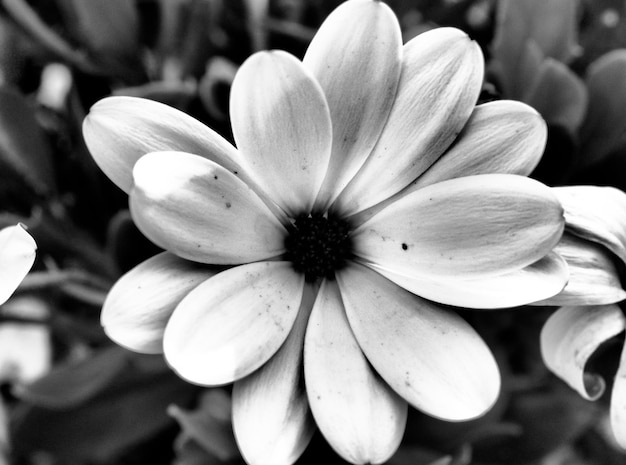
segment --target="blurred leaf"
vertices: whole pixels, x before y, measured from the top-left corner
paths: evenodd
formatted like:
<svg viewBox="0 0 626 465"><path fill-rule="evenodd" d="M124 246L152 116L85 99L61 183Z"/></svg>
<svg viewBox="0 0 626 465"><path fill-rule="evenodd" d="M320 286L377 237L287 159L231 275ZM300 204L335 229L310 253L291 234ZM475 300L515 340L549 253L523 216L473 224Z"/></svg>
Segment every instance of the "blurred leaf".
<svg viewBox="0 0 626 465"><path fill-rule="evenodd" d="M485 464L520 464L533 463L580 435L596 418L598 407L594 404L584 400L573 391L563 385L559 385L549 391L532 391L521 393L512 397L509 409L504 417L521 427L521 434L517 436L493 436L474 443L474 455L476 463Z"/></svg>
<svg viewBox="0 0 626 465"><path fill-rule="evenodd" d="M589 93L589 107L586 118L581 129L581 152L580 167L584 168L602 161L613 151L626 142L626 49L619 49L606 54L590 65L586 77L586 82Z"/></svg>
<svg viewBox="0 0 626 465"><path fill-rule="evenodd" d="M176 424L166 413L167 406L173 403L187 404L197 391L197 387L185 383L167 369L161 357L153 357L129 355L131 362L107 386L92 397L88 396L82 404L64 410L54 410L26 403L21 404L14 410L10 425L11 440L17 456L27 456L38 451L44 451L54 455L62 463L94 463L107 462L140 443L144 442Z"/></svg>
<svg viewBox="0 0 626 465"><path fill-rule="evenodd" d="M176 419L183 429L177 440L177 450L182 451L188 442L194 442L201 446L208 455L216 458L221 462L239 459L241 457L233 434L231 416L231 398L223 389L212 389L204 392L197 407L191 410L185 410L175 405L171 406L168 410L169 414Z"/></svg>
<svg viewBox="0 0 626 465"><path fill-rule="evenodd" d="M126 0L65 0L60 4L67 6L62 10L66 13L68 27L73 31L75 36L81 39L89 49L99 55L111 55L118 58L134 56L138 50L139 42L139 15L134 2Z"/></svg>
<svg viewBox="0 0 626 465"><path fill-rule="evenodd" d="M584 84L566 65L551 58L547 58L541 63L534 85L526 95L524 101L535 108L550 125L556 125L564 127L572 134L576 134L579 127L586 113L588 96Z"/></svg>
<svg viewBox="0 0 626 465"><path fill-rule="evenodd" d="M31 384L23 387L16 392L21 399L34 405L51 409L58 409L62 410L77 407L95 396L107 388L129 365L129 358L127 350L113 346L98 352L90 358L76 362L59 365L46 376Z"/></svg>
<svg viewBox="0 0 626 465"><path fill-rule="evenodd" d="M6 87L0 87L0 166L3 170L7 169L17 174L38 194L44 195L55 191L55 180L51 148L43 131L36 121L33 108L21 94Z"/></svg>

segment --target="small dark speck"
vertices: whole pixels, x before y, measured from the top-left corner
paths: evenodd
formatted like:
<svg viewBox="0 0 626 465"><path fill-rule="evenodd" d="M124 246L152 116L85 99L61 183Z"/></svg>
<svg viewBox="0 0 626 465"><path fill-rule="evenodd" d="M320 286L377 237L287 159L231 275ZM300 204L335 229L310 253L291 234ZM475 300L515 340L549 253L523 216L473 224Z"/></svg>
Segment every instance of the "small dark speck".
<svg viewBox="0 0 626 465"><path fill-rule="evenodd" d="M232 204L230 202L226 202L225 205L227 209L230 208L231 208Z"/></svg>
<svg viewBox="0 0 626 465"><path fill-rule="evenodd" d="M402 243L402 245L401 246L403 250L407 250L408 249L408 245L406 243Z"/></svg>
<svg viewBox="0 0 626 465"><path fill-rule="evenodd" d="M236 170L232 172L236 175L238 175L238 171Z"/></svg>
<svg viewBox="0 0 626 465"><path fill-rule="evenodd" d="M214 179L217 180L218 179L218 175L214 175Z"/></svg>

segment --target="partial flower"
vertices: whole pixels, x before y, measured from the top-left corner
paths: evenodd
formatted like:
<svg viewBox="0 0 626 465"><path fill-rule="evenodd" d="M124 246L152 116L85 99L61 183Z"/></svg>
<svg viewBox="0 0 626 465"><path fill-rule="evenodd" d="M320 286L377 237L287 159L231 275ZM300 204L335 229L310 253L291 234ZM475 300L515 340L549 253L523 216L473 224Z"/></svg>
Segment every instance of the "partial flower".
<svg viewBox="0 0 626 465"><path fill-rule="evenodd" d="M18 223L17 225L6 227L0 230L0 304L6 302L11 296L30 270L35 260L36 248L36 244L34 240L26 231L25 227Z"/></svg>
<svg viewBox="0 0 626 465"><path fill-rule="evenodd" d="M316 424L336 452L352 463L383 463L394 453L403 435L408 404L438 418L459 422L482 415L495 403L500 387L499 371L489 348L470 325L443 304L477 308L498 308L525 304L559 294L568 280L567 262L554 250L564 230L563 208L552 189L526 177L537 164L546 140L546 126L538 113L522 103L502 101L476 106L483 79L483 58L478 45L456 28L441 28L423 33L402 46L398 21L384 2L351 0L339 6L321 26L302 62L282 51L260 52L249 58L238 70L231 88L230 113L236 147L194 119L162 104L136 98L110 97L93 106L83 125L86 144L103 171L129 195L131 215L144 234L167 251L139 265L118 281L104 305L101 321L111 338L132 349L147 352L161 351L178 375L194 383L211 386L233 383L233 428L243 456L250 464L292 464L307 446Z"/></svg>

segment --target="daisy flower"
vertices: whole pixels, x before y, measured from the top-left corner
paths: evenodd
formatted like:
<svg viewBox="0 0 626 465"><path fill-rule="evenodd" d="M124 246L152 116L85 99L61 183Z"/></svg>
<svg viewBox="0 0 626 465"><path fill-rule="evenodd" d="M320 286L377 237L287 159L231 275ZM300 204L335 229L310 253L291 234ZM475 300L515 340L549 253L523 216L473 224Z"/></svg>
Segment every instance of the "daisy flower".
<svg viewBox="0 0 626 465"><path fill-rule="evenodd" d="M11 296L30 270L34 262L37 248L34 240L26 231L25 227L20 224L6 227L0 230L0 304L5 303Z"/></svg>
<svg viewBox="0 0 626 465"><path fill-rule="evenodd" d="M126 97L109 97L95 104L84 122L84 135L91 154L110 179L129 194L130 211L141 232L166 251L137 266L118 281L107 298L102 315L104 330L118 343L136 351L163 354L179 376L199 385L233 384L233 429L245 460L252 464L293 463L304 450L316 425L337 453L351 463L381 463L389 458L400 444L409 405L435 417L457 422L481 416L494 404L500 389L499 370L488 347L471 326L447 306L499 309L549 298L564 289L568 276L566 260L553 251L564 229L563 208L550 188L525 176L536 166L546 142L546 125L537 113L525 104L505 100L476 106L483 79L484 62L479 46L456 28L442 28L423 33L403 46L397 18L383 2L367 0L349 0L337 8L321 26L302 61L282 51L258 52L245 61L235 76L231 90L230 115L236 148L215 132L185 114L156 102Z"/></svg>

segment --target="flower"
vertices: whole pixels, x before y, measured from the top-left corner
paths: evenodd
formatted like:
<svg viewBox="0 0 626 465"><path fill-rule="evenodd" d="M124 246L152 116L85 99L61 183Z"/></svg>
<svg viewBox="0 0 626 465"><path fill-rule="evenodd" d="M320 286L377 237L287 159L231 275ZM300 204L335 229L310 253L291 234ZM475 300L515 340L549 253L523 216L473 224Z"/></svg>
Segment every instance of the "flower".
<svg viewBox="0 0 626 465"><path fill-rule="evenodd" d="M36 246L35 242L31 236L27 233L25 227L20 224L6 227L0 230L0 304L5 303L9 299L31 268L35 260Z"/></svg>
<svg viewBox="0 0 626 465"><path fill-rule="evenodd" d="M139 352L163 353L181 377L203 386L233 383L233 428L243 456L250 463L293 463L305 448L316 425L339 455L352 463L381 463L396 450L403 434L408 404L434 417L457 421L478 417L490 408L498 396L500 381L497 365L487 346L470 325L443 304L477 308L510 307L548 298L562 291L569 277L565 260L552 251L562 236L564 222L562 205L549 187L525 177L537 163L546 140L546 125L534 110L518 102L502 101L475 106L483 79L483 58L478 45L456 28L440 28L421 34L403 46L396 17L383 2L350 0L338 7L320 27L302 62L282 51L258 52L241 65L231 87L230 111L236 149L215 132L185 114L155 102L127 97L109 97L95 104L82 126L87 146L104 173L129 194L130 212L141 231L166 251L137 266L118 281L109 294L101 318L106 332L117 342Z"/></svg>

